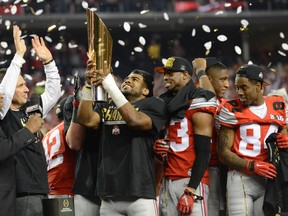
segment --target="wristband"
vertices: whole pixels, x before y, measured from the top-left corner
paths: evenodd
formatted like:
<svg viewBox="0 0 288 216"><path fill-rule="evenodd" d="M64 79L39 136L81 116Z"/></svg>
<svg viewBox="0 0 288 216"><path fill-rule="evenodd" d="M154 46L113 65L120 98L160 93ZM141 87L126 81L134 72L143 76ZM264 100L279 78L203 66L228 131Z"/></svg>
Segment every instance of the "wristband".
<svg viewBox="0 0 288 216"><path fill-rule="evenodd" d="M105 90L106 90L111 97L117 107L118 108L119 108L128 102L128 101L122 93L118 87L111 73L109 73L103 80L102 85Z"/></svg>
<svg viewBox="0 0 288 216"><path fill-rule="evenodd" d="M255 161L251 160L250 160L248 161L247 161L246 165L246 169L249 171L254 172L254 165Z"/></svg>
<svg viewBox="0 0 288 216"><path fill-rule="evenodd" d="M84 100L92 101L93 97L92 96L92 91L90 86L90 90L89 87L85 86L82 91L81 99Z"/></svg>
<svg viewBox="0 0 288 216"><path fill-rule="evenodd" d="M200 70L197 75L197 76L199 80L202 76L206 75L206 72L204 70Z"/></svg>
<svg viewBox="0 0 288 216"><path fill-rule="evenodd" d="M43 63L43 65L47 65L53 61L53 59L51 59L51 60L45 63Z"/></svg>

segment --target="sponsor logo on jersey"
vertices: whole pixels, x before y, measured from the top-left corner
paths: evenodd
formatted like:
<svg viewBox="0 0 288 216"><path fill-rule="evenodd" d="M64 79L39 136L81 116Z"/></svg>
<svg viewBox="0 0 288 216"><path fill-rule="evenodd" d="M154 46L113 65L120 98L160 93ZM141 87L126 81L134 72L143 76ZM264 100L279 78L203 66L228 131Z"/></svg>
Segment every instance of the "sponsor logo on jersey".
<svg viewBox="0 0 288 216"><path fill-rule="evenodd" d="M112 130L112 134L115 135L119 135L120 134L120 130L118 126L116 125L115 125Z"/></svg>

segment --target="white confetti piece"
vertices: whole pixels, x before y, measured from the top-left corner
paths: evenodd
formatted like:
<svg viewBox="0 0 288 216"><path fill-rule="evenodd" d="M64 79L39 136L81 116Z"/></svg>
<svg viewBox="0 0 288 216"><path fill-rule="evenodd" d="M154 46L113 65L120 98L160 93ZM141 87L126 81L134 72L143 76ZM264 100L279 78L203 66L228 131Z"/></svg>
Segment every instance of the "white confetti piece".
<svg viewBox="0 0 288 216"><path fill-rule="evenodd" d="M48 27L47 32L50 32L56 28L56 25L51 25L53 26Z"/></svg>
<svg viewBox="0 0 288 216"><path fill-rule="evenodd" d="M8 61L6 60L2 61L0 61L0 65L4 64Z"/></svg>
<svg viewBox="0 0 288 216"><path fill-rule="evenodd" d="M9 49L6 50L6 55L11 55L12 51Z"/></svg>
<svg viewBox="0 0 288 216"><path fill-rule="evenodd" d="M212 42L210 40L208 43L207 41L204 45L204 47L207 49L205 50L210 50L212 46Z"/></svg>
<svg viewBox="0 0 288 216"><path fill-rule="evenodd" d="M144 46L146 43L146 41L144 37L142 36L140 36L139 39L139 43Z"/></svg>
<svg viewBox="0 0 288 216"><path fill-rule="evenodd" d="M165 65L168 59L164 58L163 57L161 61L163 65Z"/></svg>
<svg viewBox="0 0 288 216"><path fill-rule="evenodd" d="M134 51L137 52L142 52L144 50L140 47L134 47Z"/></svg>
<svg viewBox="0 0 288 216"><path fill-rule="evenodd" d="M146 28L148 26L142 23L140 23L138 24L139 28Z"/></svg>
<svg viewBox="0 0 288 216"><path fill-rule="evenodd" d="M45 36L45 40L49 42L52 42L52 40L49 36Z"/></svg>
<svg viewBox="0 0 288 216"><path fill-rule="evenodd" d="M16 0L16 2L15 0L13 4L15 5L21 2L23 0Z"/></svg>
<svg viewBox="0 0 288 216"><path fill-rule="evenodd" d="M69 48L74 49L72 48L77 48L79 46L77 44L73 44L70 42L69 41L68 46Z"/></svg>
<svg viewBox="0 0 288 216"><path fill-rule="evenodd" d="M37 16L41 15L44 11L43 9L40 9L36 11L35 14Z"/></svg>
<svg viewBox="0 0 288 216"><path fill-rule="evenodd" d="M145 14L149 12L149 10L143 10L139 13L141 14Z"/></svg>
<svg viewBox="0 0 288 216"><path fill-rule="evenodd" d="M55 47L56 50L60 50L62 48L63 44L61 43L57 43Z"/></svg>
<svg viewBox="0 0 288 216"><path fill-rule="evenodd" d="M85 9L89 8L88 7L88 3L86 1L82 1L81 6Z"/></svg>
<svg viewBox="0 0 288 216"><path fill-rule="evenodd" d="M67 27L63 25L58 27L58 31L66 30Z"/></svg>
<svg viewBox="0 0 288 216"><path fill-rule="evenodd" d="M242 53L242 51L240 47L236 45L234 48L235 52L239 55L243 54Z"/></svg>
<svg viewBox="0 0 288 216"><path fill-rule="evenodd" d="M284 39L285 37L284 33L282 32L279 33L280 38Z"/></svg>
<svg viewBox="0 0 288 216"><path fill-rule="evenodd" d="M192 34L192 37L195 37L196 33L196 29L194 27L192 30L191 36Z"/></svg>
<svg viewBox="0 0 288 216"><path fill-rule="evenodd" d="M278 52L280 55L285 57L286 55L287 54L281 51L279 49Z"/></svg>
<svg viewBox="0 0 288 216"><path fill-rule="evenodd" d="M223 11L218 11L214 14L217 16L218 15L222 15L223 13Z"/></svg>
<svg viewBox="0 0 288 216"><path fill-rule="evenodd" d="M236 10L236 14L240 14L242 11L242 6L238 6Z"/></svg>
<svg viewBox="0 0 288 216"><path fill-rule="evenodd" d="M282 48L287 51L288 49L288 44L286 43L282 43Z"/></svg>
<svg viewBox="0 0 288 216"><path fill-rule="evenodd" d="M167 13L165 11L163 14L165 20L168 21L169 21L169 17Z"/></svg>
<svg viewBox="0 0 288 216"><path fill-rule="evenodd" d="M128 22L124 22L123 26L125 31L128 32L131 30L131 27L129 23Z"/></svg>
<svg viewBox="0 0 288 216"><path fill-rule="evenodd" d="M17 6L15 5L14 4L11 8L11 14L13 15L17 13Z"/></svg>
<svg viewBox="0 0 288 216"><path fill-rule="evenodd" d="M6 49L8 47L8 43L4 41L0 43L2 47L2 48Z"/></svg>
<svg viewBox="0 0 288 216"><path fill-rule="evenodd" d="M117 68L118 68L120 64L118 60L117 60L114 65L116 69Z"/></svg>
<svg viewBox="0 0 288 216"><path fill-rule="evenodd" d="M31 80L33 80L32 76L28 74L24 74L24 79Z"/></svg>
<svg viewBox="0 0 288 216"><path fill-rule="evenodd" d="M249 23L246 19L242 19L240 22L243 27L247 27L249 24Z"/></svg>
<svg viewBox="0 0 288 216"><path fill-rule="evenodd" d="M227 37L224 35L220 35L216 38L220 41L223 42L227 40Z"/></svg>
<svg viewBox="0 0 288 216"><path fill-rule="evenodd" d="M226 3L225 2L224 7L231 7L231 3Z"/></svg>
<svg viewBox="0 0 288 216"><path fill-rule="evenodd" d="M210 27L206 25L202 25L202 28L205 32L210 33L211 32Z"/></svg>
<svg viewBox="0 0 288 216"><path fill-rule="evenodd" d="M122 45L120 46L125 46L125 42L122 40L118 40L118 44Z"/></svg>

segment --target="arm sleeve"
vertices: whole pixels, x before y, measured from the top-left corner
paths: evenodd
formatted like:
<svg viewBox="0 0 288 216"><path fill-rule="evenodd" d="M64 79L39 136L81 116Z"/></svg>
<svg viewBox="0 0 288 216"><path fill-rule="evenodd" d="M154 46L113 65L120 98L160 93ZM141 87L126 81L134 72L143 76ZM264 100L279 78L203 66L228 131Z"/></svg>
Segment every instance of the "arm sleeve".
<svg viewBox="0 0 288 216"><path fill-rule="evenodd" d="M22 57L17 54L15 54L13 59L10 65L7 69L6 73L1 83L1 84L3 87L3 106L1 110L0 108L0 119L2 120L5 116L10 107L14 94L20 73L22 65L26 62L25 61Z"/></svg>
<svg viewBox="0 0 288 216"><path fill-rule="evenodd" d="M31 144L35 142L36 138L34 134L33 134L25 127L20 130L14 134L9 138L5 138L7 137L5 135L0 126L0 163L10 157L14 155L19 151L26 147L26 146Z"/></svg>
<svg viewBox="0 0 288 216"><path fill-rule="evenodd" d="M190 180L188 186L195 189L197 188L204 174L204 173L208 166L210 160L211 154L211 138L207 136L196 134L194 136L194 143L196 154L196 158L193 165Z"/></svg>
<svg viewBox="0 0 288 216"><path fill-rule="evenodd" d="M61 97L61 93L60 76L58 72L55 61L53 61L47 65L44 65L44 68L46 76L45 90L43 94L41 96L43 112L43 117L45 118L48 113L54 106L57 102L60 97Z"/></svg>

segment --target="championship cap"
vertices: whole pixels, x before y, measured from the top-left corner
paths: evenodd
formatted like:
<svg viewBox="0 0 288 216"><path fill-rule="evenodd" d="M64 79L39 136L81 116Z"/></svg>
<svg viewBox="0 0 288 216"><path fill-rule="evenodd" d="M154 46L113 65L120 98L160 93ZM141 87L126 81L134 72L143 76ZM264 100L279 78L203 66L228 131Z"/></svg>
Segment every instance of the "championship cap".
<svg viewBox="0 0 288 216"><path fill-rule="evenodd" d="M131 72L132 73L138 74L141 75L144 79L145 84L146 82L147 87L149 90L148 98L149 97L153 95L154 79L151 73L147 72L143 70L136 69Z"/></svg>
<svg viewBox="0 0 288 216"><path fill-rule="evenodd" d="M155 72L164 73L165 71L166 70L178 72L178 71L183 72L188 72L191 76L193 73L193 68L191 63L187 60L183 58L179 57L169 57L164 66L155 68Z"/></svg>
<svg viewBox="0 0 288 216"><path fill-rule="evenodd" d="M242 77L245 77L251 80L255 80L263 83L264 86L268 86L269 84L264 79L264 73L262 68L261 67L254 64L245 64L247 65L240 66L236 72L236 75L238 75Z"/></svg>

